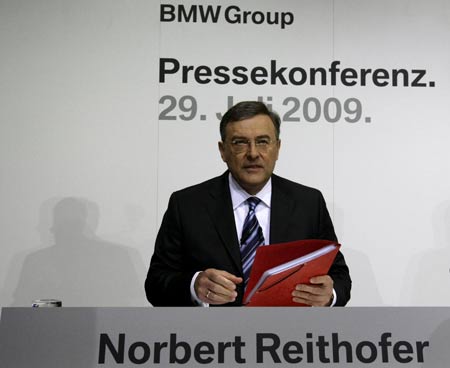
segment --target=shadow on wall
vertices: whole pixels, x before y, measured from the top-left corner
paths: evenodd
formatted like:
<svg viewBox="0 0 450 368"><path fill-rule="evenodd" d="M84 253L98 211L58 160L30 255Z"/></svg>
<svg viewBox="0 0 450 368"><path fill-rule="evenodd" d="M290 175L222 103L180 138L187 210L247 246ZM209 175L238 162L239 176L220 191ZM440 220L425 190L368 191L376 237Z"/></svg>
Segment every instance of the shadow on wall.
<svg viewBox="0 0 450 368"><path fill-rule="evenodd" d="M381 306L384 304L381 297L372 265L369 258L365 253L358 249L352 248L358 246L358 244L346 244L341 238L339 233L337 233L338 240L342 243L342 249L341 250L345 257L348 266L350 270L350 275L352 279L352 288L349 306ZM345 229L344 224L345 218L344 211L340 208L334 205L334 221L336 229Z"/></svg>
<svg viewBox="0 0 450 368"><path fill-rule="evenodd" d="M415 254L408 266L403 289L403 299L407 304L415 306L450 306L450 201L445 201L436 207L432 216L434 239L430 239L428 244L422 244L423 249L429 247L429 250Z"/></svg>
<svg viewBox="0 0 450 368"><path fill-rule="evenodd" d="M140 306L145 298L143 294L143 282L138 275L142 275L144 266L138 252L134 249L102 240L95 233L100 218L98 206L90 201L78 198L65 198L57 201L50 199L41 206L41 210L38 229L45 248L15 259L12 263L14 267L10 272L14 272L24 263L19 276L8 275L7 280L18 280L11 306L30 306L32 300L46 298L62 299L63 306ZM50 230L48 228L48 218L52 218ZM53 245L47 246L51 241L51 234L54 241Z"/></svg>

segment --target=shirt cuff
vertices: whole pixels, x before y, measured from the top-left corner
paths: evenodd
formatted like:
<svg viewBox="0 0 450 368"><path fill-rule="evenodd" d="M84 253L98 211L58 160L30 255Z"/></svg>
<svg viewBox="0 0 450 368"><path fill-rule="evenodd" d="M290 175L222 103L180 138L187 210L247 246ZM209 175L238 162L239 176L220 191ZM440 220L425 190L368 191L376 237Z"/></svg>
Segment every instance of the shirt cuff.
<svg viewBox="0 0 450 368"><path fill-rule="evenodd" d="M332 307L336 304L337 300L337 296L335 291L333 288L333 299L331 305L330 303L330 307Z"/></svg>
<svg viewBox="0 0 450 368"><path fill-rule="evenodd" d="M200 273L202 271L197 271L192 278L191 282L190 287L191 300L196 304L199 306L205 307L209 307L209 303L205 303L200 300L197 296L195 292L195 288L194 287L196 279Z"/></svg>

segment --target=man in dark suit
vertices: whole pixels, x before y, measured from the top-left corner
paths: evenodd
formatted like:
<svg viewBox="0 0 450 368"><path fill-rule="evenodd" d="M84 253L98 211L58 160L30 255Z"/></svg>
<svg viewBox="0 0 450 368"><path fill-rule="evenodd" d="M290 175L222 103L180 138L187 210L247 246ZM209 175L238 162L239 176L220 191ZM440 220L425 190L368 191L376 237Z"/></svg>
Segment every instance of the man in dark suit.
<svg viewBox="0 0 450 368"><path fill-rule="evenodd" d="M229 168L223 175L172 194L157 237L155 247L145 285L148 300L155 306L222 305L241 305L246 281L255 249L250 250L246 255L243 250L249 237L252 249L262 245L305 239L321 239L336 240L334 229L322 195L319 191L290 181L273 174L280 147L280 117L260 102L250 101L240 103L232 107L223 117L220 124L221 141L219 145L220 155ZM312 278L309 284L298 285L292 292L293 301L313 306L344 306L350 298L351 280L343 255L339 252L328 274ZM251 208L249 197L255 197L256 204Z"/></svg>

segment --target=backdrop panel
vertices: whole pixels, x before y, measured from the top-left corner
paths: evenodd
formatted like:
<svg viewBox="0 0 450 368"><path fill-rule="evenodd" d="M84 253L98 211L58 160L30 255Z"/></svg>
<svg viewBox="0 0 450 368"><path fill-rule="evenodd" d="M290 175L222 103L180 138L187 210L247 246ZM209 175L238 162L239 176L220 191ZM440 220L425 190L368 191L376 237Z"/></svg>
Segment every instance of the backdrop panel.
<svg viewBox="0 0 450 368"><path fill-rule="evenodd" d="M34 298L57 297L67 306L147 306L142 287L155 238L171 192L201 182L226 170L217 149L219 116L233 103L245 99L260 99L271 105L282 117L281 150L275 173L323 191L352 273L354 288L350 305L446 305L450 304L450 189L449 150L450 45L450 6L446 0L380 0L337 0L223 1L211 4L197 1L47 1L1 0L0 5L0 107L0 245L0 306L27 306Z"/></svg>

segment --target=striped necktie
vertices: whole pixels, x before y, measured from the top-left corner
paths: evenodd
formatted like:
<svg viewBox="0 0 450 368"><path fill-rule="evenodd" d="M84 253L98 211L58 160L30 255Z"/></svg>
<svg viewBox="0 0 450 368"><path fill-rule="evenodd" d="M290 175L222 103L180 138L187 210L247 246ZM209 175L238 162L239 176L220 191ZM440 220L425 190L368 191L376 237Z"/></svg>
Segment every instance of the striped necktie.
<svg viewBox="0 0 450 368"><path fill-rule="evenodd" d="M249 197L246 202L248 203L249 210L244 222L241 240L241 249L240 247L244 281L244 286L246 286L249 278L251 268L254 260L257 247L264 244L264 238L261 226L259 224L254 210L261 200L256 197Z"/></svg>

